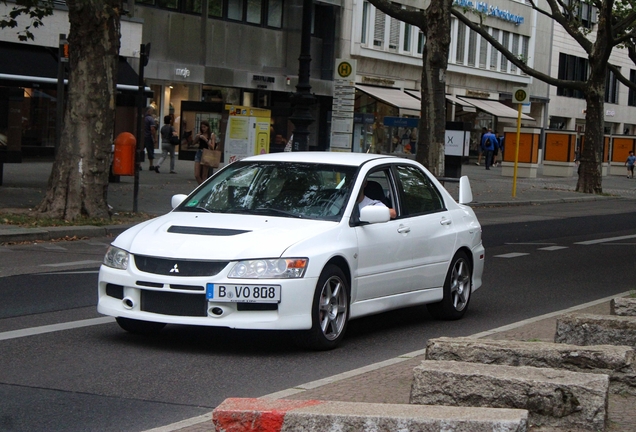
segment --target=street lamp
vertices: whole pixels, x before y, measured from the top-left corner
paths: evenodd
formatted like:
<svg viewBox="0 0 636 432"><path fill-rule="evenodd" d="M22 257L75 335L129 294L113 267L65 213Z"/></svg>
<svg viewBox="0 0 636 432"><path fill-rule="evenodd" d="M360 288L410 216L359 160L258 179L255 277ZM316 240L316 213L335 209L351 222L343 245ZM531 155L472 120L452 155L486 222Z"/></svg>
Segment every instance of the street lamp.
<svg viewBox="0 0 636 432"><path fill-rule="evenodd" d="M309 132L308 127L314 120L311 114L311 108L315 103L315 96L311 94L310 77L310 68L311 56L310 52L311 40L312 0L303 0L302 24L301 35L301 50L299 58L299 68L298 83L296 87L297 91L291 95L291 99L293 110L290 120L294 126L292 147L292 151L308 151L308 138Z"/></svg>

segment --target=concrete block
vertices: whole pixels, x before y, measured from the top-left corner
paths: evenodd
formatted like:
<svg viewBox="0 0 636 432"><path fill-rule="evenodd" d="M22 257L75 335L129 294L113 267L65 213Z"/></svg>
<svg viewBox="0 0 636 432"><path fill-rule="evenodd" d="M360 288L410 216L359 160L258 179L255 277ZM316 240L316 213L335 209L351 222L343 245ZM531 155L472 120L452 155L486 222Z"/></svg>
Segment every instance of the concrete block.
<svg viewBox="0 0 636 432"><path fill-rule="evenodd" d="M607 416L609 377L605 375L574 372L557 369L522 366L509 366L451 361L434 361L426 360L415 368L410 398L410 403L414 404L525 409L529 412L528 425L566 430L589 431L605 431Z"/></svg>
<svg viewBox="0 0 636 432"><path fill-rule="evenodd" d="M636 348L636 317L627 317L611 315L577 314L565 314L557 319L557 325L555 337L555 342L586 346L593 345L623 345Z"/></svg>
<svg viewBox="0 0 636 432"><path fill-rule="evenodd" d="M508 340L498 340L467 338L443 338L429 339L426 351L426 360L461 361L465 362L514 366L526 366L546 368L564 369L572 371L605 374L610 377L610 392L620 394L626 393L636 395L636 355L634 349L626 346L601 345L587 346L542 342L528 342Z"/></svg>
<svg viewBox="0 0 636 432"><path fill-rule="evenodd" d="M629 316L636 317L636 298L615 298L610 301L610 309L612 315L625 316Z"/></svg>
<svg viewBox="0 0 636 432"><path fill-rule="evenodd" d="M309 400L279 400L228 398L214 410L212 419L217 432L244 432L251 431L274 432L285 431L294 432L391 431L437 432L441 431L468 432L526 432L528 411L515 409L471 408L398 404L360 403L350 402Z"/></svg>

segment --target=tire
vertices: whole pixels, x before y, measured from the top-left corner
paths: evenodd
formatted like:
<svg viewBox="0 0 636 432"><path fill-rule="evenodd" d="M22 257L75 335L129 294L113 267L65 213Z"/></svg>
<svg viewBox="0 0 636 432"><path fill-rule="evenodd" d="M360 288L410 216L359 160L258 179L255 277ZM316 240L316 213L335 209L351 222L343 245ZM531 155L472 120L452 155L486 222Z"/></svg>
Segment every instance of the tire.
<svg viewBox="0 0 636 432"><path fill-rule="evenodd" d="M296 336L296 343L303 347L321 351L334 349L339 345L344 337L349 317L349 297L350 289L343 271L337 265L329 264L324 269L318 281L314 295L311 312L312 320L312 328L307 331L299 332Z"/></svg>
<svg viewBox="0 0 636 432"><path fill-rule="evenodd" d="M446 277L443 289L443 301L427 305L427 309L432 316L437 319L448 320L457 320L462 318L468 307L472 290L472 269L470 261L466 253L460 251L455 256L452 261Z"/></svg>
<svg viewBox="0 0 636 432"><path fill-rule="evenodd" d="M166 325L165 323L152 322L148 321L144 321L121 317L117 317L116 320L119 326L124 330L131 333L136 334L141 334L146 335L155 334L161 331Z"/></svg>

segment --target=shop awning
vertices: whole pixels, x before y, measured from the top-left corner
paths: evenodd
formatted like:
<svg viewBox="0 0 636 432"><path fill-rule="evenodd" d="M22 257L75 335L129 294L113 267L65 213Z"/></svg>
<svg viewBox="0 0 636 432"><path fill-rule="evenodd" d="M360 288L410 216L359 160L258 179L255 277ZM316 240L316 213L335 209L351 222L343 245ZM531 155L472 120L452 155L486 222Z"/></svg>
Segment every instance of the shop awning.
<svg viewBox="0 0 636 432"><path fill-rule="evenodd" d="M461 106L463 111L466 112L476 112L476 107L473 105L464 101L453 95L446 95L446 100L451 103L455 105Z"/></svg>
<svg viewBox="0 0 636 432"><path fill-rule="evenodd" d="M0 42L0 83L31 87L34 83L41 84L57 85L57 73L58 65L56 49L32 45L4 42ZM119 57L117 83L117 89L121 91L138 91L138 75L128 63L124 57ZM146 92L152 91L147 86Z"/></svg>
<svg viewBox="0 0 636 432"><path fill-rule="evenodd" d="M416 116L419 117L421 112L421 104L419 100L399 89L367 86L367 85L356 84L355 88L387 104L399 108L399 116L406 115Z"/></svg>
<svg viewBox="0 0 636 432"><path fill-rule="evenodd" d="M468 103L474 106L478 109L499 118L518 119L518 111L513 108L507 106L498 101L486 99L482 99L461 97L456 98L460 100ZM530 121L534 121L534 118L522 113L520 118L523 120Z"/></svg>

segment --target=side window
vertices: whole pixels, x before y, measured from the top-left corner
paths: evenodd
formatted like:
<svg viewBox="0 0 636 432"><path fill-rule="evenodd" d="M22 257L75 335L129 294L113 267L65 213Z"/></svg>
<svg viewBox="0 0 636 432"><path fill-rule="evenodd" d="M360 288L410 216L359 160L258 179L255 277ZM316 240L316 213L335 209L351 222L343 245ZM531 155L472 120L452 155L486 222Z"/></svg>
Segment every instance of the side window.
<svg viewBox="0 0 636 432"><path fill-rule="evenodd" d="M388 170L383 170L379 171L376 171L369 174L366 179L366 185L363 193L369 198L375 200L380 201L390 208L394 208L392 196Z"/></svg>
<svg viewBox="0 0 636 432"><path fill-rule="evenodd" d="M435 187L425 173L416 167L403 165L396 168L401 187L402 216L410 216L438 211L444 208L443 200Z"/></svg>

